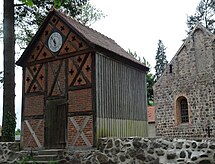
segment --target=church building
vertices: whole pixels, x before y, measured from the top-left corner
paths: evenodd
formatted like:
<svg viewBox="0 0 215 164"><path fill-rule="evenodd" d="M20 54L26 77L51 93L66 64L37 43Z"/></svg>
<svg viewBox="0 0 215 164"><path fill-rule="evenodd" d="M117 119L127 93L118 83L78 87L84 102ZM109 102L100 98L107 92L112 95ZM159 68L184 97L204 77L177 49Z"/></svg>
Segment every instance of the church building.
<svg viewBox="0 0 215 164"><path fill-rule="evenodd" d="M200 24L198 24L193 30L179 49L164 71L162 75L154 85L154 93L156 117L156 132L157 136L182 137L215 137L215 65L215 35L213 34Z"/></svg>

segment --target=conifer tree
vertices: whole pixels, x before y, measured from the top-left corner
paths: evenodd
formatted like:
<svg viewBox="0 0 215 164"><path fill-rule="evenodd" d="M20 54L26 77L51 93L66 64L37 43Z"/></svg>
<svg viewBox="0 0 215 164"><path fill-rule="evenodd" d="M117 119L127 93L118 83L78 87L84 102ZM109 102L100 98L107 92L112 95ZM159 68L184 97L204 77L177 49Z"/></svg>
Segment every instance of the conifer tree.
<svg viewBox="0 0 215 164"><path fill-rule="evenodd" d="M189 34L193 29L197 23L199 23L206 27L207 29L213 33L215 33L215 1L213 0L201 0L199 4L196 9L196 13L187 17L187 24L188 28L187 33Z"/></svg>
<svg viewBox="0 0 215 164"><path fill-rule="evenodd" d="M155 71L155 80L157 81L160 77L162 73L163 73L168 62L166 58L165 52L166 48L161 40L158 41L158 46L155 59L156 60Z"/></svg>

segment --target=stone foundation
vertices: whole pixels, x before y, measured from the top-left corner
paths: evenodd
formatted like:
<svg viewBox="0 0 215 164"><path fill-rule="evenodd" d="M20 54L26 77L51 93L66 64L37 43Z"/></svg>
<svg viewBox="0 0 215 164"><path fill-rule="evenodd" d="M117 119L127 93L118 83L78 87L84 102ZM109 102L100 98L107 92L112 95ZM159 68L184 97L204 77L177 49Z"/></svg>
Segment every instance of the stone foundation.
<svg viewBox="0 0 215 164"><path fill-rule="evenodd" d="M9 163L13 164L14 163L18 163L20 162L22 158L22 154L19 151L19 143L9 142L0 142L0 163Z"/></svg>
<svg viewBox="0 0 215 164"><path fill-rule="evenodd" d="M91 152L88 156L83 159L81 163L113 163L118 164L116 163L134 164L132 163L139 164L168 164L183 164L187 163L192 164L214 164L215 158L215 142L210 140L195 140L175 139L171 140L161 139L147 139L136 137L132 138L126 138L122 139L116 138L103 138L99 140L98 150Z"/></svg>
<svg viewBox="0 0 215 164"><path fill-rule="evenodd" d="M64 151L64 157L61 161L61 163L92 164L119 164L117 163L126 164L183 164L187 163L192 164L215 164L215 141L202 139L197 140L175 139L171 140L163 139L151 139L136 137L132 137L128 138L103 138L99 139L98 145L97 149L74 151ZM21 163L22 160L26 158L24 154L23 155L19 152L19 149L16 143L0 143L0 163Z"/></svg>

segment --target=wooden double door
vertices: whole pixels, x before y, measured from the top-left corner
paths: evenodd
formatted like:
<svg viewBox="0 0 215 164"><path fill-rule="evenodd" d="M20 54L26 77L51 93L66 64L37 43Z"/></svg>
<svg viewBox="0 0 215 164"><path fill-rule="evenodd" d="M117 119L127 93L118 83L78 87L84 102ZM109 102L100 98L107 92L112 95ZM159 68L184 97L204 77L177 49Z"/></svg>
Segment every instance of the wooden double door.
<svg viewBox="0 0 215 164"><path fill-rule="evenodd" d="M45 129L44 133L45 139L44 145L46 149L57 148L64 148L66 147L67 121L67 107L66 100L64 99L53 99L51 100L46 100L45 119Z"/></svg>

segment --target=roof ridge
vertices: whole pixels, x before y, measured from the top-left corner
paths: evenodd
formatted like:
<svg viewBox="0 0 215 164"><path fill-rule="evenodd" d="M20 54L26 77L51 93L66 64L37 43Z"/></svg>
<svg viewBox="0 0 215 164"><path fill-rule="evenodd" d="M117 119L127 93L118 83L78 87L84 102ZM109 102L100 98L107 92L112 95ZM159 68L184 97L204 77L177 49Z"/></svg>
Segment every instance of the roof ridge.
<svg viewBox="0 0 215 164"><path fill-rule="evenodd" d="M127 53L129 54L127 55L129 55L134 59L138 61L139 61L139 60L135 58L135 57L131 55L123 48L113 39L105 35L89 26L82 23L78 20L73 17L70 16L62 11L62 12L58 10L55 9L55 11L56 11L63 16L66 17L71 20L75 22L76 23L77 23L83 27L84 28L86 28L92 31L97 33L102 36L110 40L115 44L121 48Z"/></svg>
<svg viewBox="0 0 215 164"><path fill-rule="evenodd" d="M67 18L72 20L76 22L77 23L78 23L85 28L87 28L98 33L103 36L115 42L115 44L119 45L116 43L116 41L109 37L94 29L88 25L86 25L81 22L73 17L71 17L71 16L67 14L62 11L62 12L59 10L53 9L64 16L68 17Z"/></svg>
<svg viewBox="0 0 215 164"><path fill-rule="evenodd" d="M68 21L70 25L72 25L77 32L79 32L82 36L83 37L93 44L97 46L101 47L107 50L115 53L122 57L126 58L136 63L144 66L148 71L148 68L144 65L137 59L133 56L131 55L124 49L114 40L110 38L98 31L89 26L82 23L73 17L69 16L69 15L58 10L55 10L59 16L60 16Z"/></svg>

